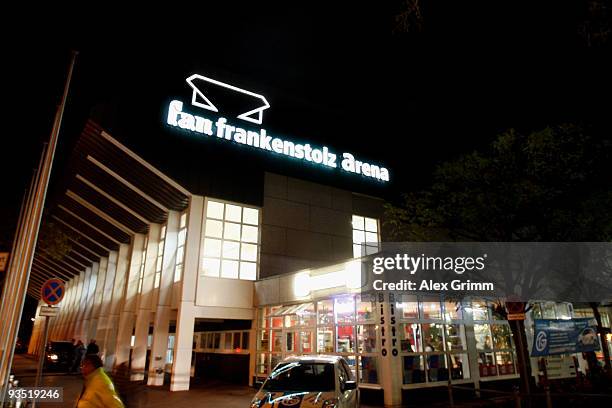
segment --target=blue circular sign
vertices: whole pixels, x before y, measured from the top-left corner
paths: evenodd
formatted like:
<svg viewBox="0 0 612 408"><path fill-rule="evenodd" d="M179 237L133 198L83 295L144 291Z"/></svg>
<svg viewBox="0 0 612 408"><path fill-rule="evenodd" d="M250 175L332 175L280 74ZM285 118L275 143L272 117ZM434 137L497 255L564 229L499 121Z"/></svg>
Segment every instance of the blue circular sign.
<svg viewBox="0 0 612 408"><path fill-rule="evenodd" d="M65 294L65 289L64 282L57 278L53 278L48 280L42 285L41 290L41 297L43 301L49 305L54 305L60 302Z"/></svg>

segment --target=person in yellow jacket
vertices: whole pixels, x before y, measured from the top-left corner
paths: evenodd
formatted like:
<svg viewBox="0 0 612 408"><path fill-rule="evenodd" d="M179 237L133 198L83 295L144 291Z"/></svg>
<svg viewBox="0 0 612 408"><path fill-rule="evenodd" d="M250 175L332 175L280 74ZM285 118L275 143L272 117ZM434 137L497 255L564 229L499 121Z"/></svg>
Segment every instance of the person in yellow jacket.
<svg viewBox="0 0 612 408"><path fill-rule="evenodd" d="M84 357L81 364L81 370L85 380L83 390L76 404L76 408L126 408L117 394L114 386L111 380L104 371L102 362L99 356L95 354L89 354Z"/></svg>

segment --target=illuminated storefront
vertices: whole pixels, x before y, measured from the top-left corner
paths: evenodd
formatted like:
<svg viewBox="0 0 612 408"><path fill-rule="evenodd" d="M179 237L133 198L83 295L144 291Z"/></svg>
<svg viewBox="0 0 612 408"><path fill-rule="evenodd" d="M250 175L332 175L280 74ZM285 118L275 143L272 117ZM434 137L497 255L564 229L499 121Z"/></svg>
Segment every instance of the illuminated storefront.
<svg viewBox="0 0 612 408"><path fill-rule="evenodd" d="M461 384L492 380L517 378L515 347L508 322L493 313L493 304L479 299L460 303L435 296L416 296L398 300L395 304L398 315L400 353L389 360L395 368L384 366L381 350L380 304L375 297L358 293L343 294L341 289L335 289L338 294L318 297L317 293L311 294L313 301L259 307L257 311L255 376L262 378L283 358L289 355L318 353L340 355L346 358L361 388L383 389L389 387L407 389L447 385L450 376L451 383ZM261 291L265 291L272 282L260 282ZM401 378L394 378L393 372L401 372ZM320 292L331 291L322 288Z"/></svg>

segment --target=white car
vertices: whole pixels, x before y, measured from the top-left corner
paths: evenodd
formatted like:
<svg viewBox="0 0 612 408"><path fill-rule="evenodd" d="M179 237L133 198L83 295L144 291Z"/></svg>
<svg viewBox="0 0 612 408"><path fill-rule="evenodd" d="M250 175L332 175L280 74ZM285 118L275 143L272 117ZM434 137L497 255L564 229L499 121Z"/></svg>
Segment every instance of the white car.
<svg viewBox="0 0 612 408"><path fill-rule="evenodd" d="M346 361L341 356L331 356L316 355L312 356L297 356L287 357L275 367L251 402L251 408L283 408L287 407L298 408L355 408L359 406L359 391L355 380Z"/></svg>

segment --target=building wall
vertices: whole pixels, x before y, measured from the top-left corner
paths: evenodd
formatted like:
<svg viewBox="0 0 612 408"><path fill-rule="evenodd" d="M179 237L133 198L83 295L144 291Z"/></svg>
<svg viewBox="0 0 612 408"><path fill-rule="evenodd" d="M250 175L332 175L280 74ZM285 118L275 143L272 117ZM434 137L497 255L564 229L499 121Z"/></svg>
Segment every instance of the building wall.
<svg viewBox="0 0 612 408"><path fill-rule="evenodd" d="M319 267L352 258L352 227L351 220L353 213L378 218L382 212L382 200L352 193L341 189L267 172L264 179L264 196L261 238L260 269L259 277L263 278L297 271L302 269Z"/></svg>

